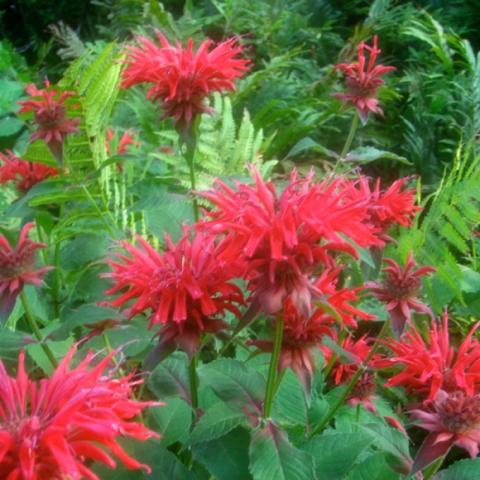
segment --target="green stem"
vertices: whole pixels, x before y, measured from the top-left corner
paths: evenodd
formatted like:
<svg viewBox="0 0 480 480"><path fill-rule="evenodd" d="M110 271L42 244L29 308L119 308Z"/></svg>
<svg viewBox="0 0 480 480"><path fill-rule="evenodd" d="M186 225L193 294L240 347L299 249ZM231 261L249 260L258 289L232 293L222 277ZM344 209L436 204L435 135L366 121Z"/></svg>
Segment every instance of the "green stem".
<svg viewBox="0 0 480 480"><path fill-rule="evenodd" d="M276 390L279 385L277 384L278 368L282 344L283 332L283 319L280 315L276 317L275 326L274 343L270 363L266 388L264 408L264 418L268 418L270 415Z"/></svg>
<svg viewBox="0 0 480 480"><path fill-rule="evenodd" d="M62 282L61 278L60 255L60 241L55 242L54 259L54 270L55 268L54 275L54 297L55 317L60 318L61 301L60 297L61 285Z"/></svg>
<svg viewBox="0 0 480 480"><path fill-rule="evenodd" d="M355 136L357 130L359 125L359 117L357 113L355 113L351 123L350 130L340 156L342 158L340 159L345 159L346 156L349 151Z"/></svg>
<svg viewBox="0 0 480 480"><path fill-rule="evenodd" d="M189 366L189 378L192 408L195 412L195 410L198 406L198 382L196 368L196 356L194 355L191 360Z"/></svg>
<svg viewBox="0 0 480 480"><path fill-rule="evenodd" d="M48 345L46 344L34 317L31 312L27 299L23 291L20 295L21 300L24 310L27 321L34 335L38 339L39 343L45 354L54 368L58 366L57 360L56 359Z"/></svg>
<svg viewBox="0 0 480 480"><path fill-rule="evenodd" d="M191 188L193 196L192 202L193 212L195 222L199 221L199 210L198 203L196 197L194 193L196 189L195 155L197 143L196 123L192 123L188 130L184 132L181 136L181 141L185 146L185 158L189 169L190 179Z"/></svg>
<svg viewBox="0 0 480 480"><path fill-rule="evenodd" d="M440 457L436 460L423 471L424 475L423 480L431 480L438 471L442 465L444 461L445 457L445 455Z"/></svg>
<svg viewBox="0 0 480 480"><path fill-rule="evenodd" d="M369 361L370 361L378 348L383 337L387 331L388 322L384 322L381 330L367 356L352 377L342 393L333 404L328 412L323 419L310 433L309 437L313 437L317 433L323 430L327 426L338 410L345 402L354 388L361 375L367 370Z"/></svg>
<svg viewBox="0 0 480 480"><path fill-rule="evenodd" d="M86 186L82 184L81 187L86 195L91 204L98 214L100 219L104 224L106 228L112 237L115 237L115 233L111 226L107 221L104 216L103 212L99 208L97 203ZM108 212L110 216L110 218L113 224L116 225L115 222L111 216L110 212Z"/></svg>

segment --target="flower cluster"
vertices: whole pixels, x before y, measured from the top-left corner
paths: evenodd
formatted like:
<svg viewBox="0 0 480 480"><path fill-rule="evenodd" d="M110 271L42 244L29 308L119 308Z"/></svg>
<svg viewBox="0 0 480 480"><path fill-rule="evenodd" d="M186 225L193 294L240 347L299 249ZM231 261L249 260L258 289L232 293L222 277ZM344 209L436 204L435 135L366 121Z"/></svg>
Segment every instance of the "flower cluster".
<svg viewBox="0 0 480 480"><path fill-rule="evenodd" d="M137 383L129 376L115 378L112 371L106 370L112 359L112 353L96 365L92 364L94 357L91 353L75 368L70 367L75 351L71 349L50 378L37 381L27 378L24 354L20 354L16 378L10 378L0 360L0 479L42 480L59 480L67 478L100 480L91 469L91 461L101 462L111 468L116 466L114 456L128 468L150 470L148 466L141 464L127 454L118 441L122 436L142 441L159 436L133 419L147 407L162 405L157 402L142 402L130 399L132 389Z"/></svg>
<svg viewBox="0 0 480 480"><path fill-rule="evenodd" d="M50 86L48 79L45 83L45 89L38 89L33 83L27 86L26 91L32 98L18 103L21 105L20 112L34 112L34 122L37 126L37 130L31 135L31 140L43 139L47 143L57 160L61 159L63 141L67 135L78 131L79 119L69 119L67 116L65 101L76 94L71 91L66 91L62 92Z"/></svg>
<svg viewBox="0 0 480 480"><path fill-rule="evenodd" d="M381 77L387 73L395 70L395 67L376 64L377 56L382 52L378 47L378 37L375 35L373 39L373 43L372 47L361 41L358 47L358 62L338 64L334 67L344 73L347 91L343 93L337 93L333 95L346 103L354 106L363 121L367 121L369 112L376 113L382 115L383 113L377 98L377 93L378 89L384 82ZM369 56L368 63L366 56L367 52Z"/></svg>
<svg viewBox="0 0 480 480"><path fill-rule="evenodd" d="M43 281L43 276L52 268L48 266L37 269L35 267L36 250L47 247L45 244L34 242L28 239L29 232L34 227L34 223L28 223L22 228L17 244L14 248L3 235L0 235L0 321L6 320L13 308L17 297L21 292L25 284L31 284L39 287Z"/></svg>
<svg viewBox="0 0 480 480"><path fill-rule="evenodd" d="M4 184L9 182L13 182L17 190L21 193L25 193L38 183L49 177L57 175L58 171L57 169L44 164L22 160L16 156L11 151L7 151L6 154L0 152L0 158L2 162L0 166L0 184Z"/></svg>
<svg viewBox="0 0 480 480"><path fill-rule="evenodd" d="M147 97L156 100L161 100L164 117L172 117L175 123L182 129L188 128L193 119L199 114L210 111L204 100L213 92L230 91L235 89L234 80L242 76L248 68L248 61L239 57L242 52L242 47L236 44L236 39L230 39L220 43L213 48L213 43L210 39L203 42L195 52L193 48L193 42L190 38L185 49L178 43L174 45L170 44L166 37L158 32L157 36L160 46L146 37L137 37L138 48L130 45L127 49L127 65L123 73L123 87L128 88L134 85L145 83L152 85L148 92Z"/></svg>

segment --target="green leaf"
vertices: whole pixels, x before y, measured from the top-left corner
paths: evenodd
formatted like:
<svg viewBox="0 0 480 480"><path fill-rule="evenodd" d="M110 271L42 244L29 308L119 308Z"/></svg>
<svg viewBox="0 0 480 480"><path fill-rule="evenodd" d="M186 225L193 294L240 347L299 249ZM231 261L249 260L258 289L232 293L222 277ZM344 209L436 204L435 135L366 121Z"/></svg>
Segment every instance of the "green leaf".
<svg viewBox="0 0 480 480"><path fill-rule="evenodd" d="M51 375L54 369L52 364L39 343L36 343L27 345L26 350L32 359L47 375ZM56 342L52 341L45 342L47 343L55 358L59 361L66 355L73 343L73 339L66 339L68 340Z"/></svg>
<svg viewBox="0 0 480 480"><path fill-rule="evenodd" d="M248 456L249 436L248 432L241 428L237 428L225 436L208 442L195 444L192 449L195 460L199 462L206 467L216 480L249 480L252 478L248 470Z"/></svg>
<svg viewBox="0 0 480 480"><path fill-rule="evenodd" d="M49 149L46 143L42 140L36 140L28 145L27 150L22 157L25 161L26 160L37 163L41 163L55 167L59 167L55 159Z"/></svg>
<svg viewBox="0 0 480 480"><path fill-rule="evenodd" d="M154 370L150 376L148 382L148 386L161 401L168 397L179 396L190 404L190 393L187 366L187 355L177 352L161 362Z"/></svg>
<svg viewBox="0 0 480 480"><path fill-rule="evenodd" d="M286 433L278 428L271 422L267 422L266 426L262 429L257 431L252 437L249 453L250 459L250 472L252 473L254 480L313 480L317 478L314 471L313 458L308 452L302 451L294 447L289 441Z"/></svg>
<svg viewBox="0 0 480 480"><path fill-rule="evenodd" d="M280 423L284 423L292 425L305 425L307 416L306 403L301 384L295 374L289 368L285 373L279 388L275 396L273 406L272 417Z"/></svg>
<svg viewBox="0 0 480 480"><path fill-rule="evenodd" d="M455 462L454 464L450 466L446 469L439 472L434 476L434 480L480 480L480 457L475 459L467 459Z"/></svg>
<svg viewBox="0 0 480 480"><path fill-rule="evenodd" d="M354 432L352 433L325 433L312 439L302 448L313 456L315 465L315 471L319 479L338 480L343 479L364 451L369 447L372 442L371 436L364 432Z"/></svg>
<svg viewBox="0 0 480 480"><path fill-rule="evenodd" d="M231 359L218 359L204 366L198 370L199 375L202 381L212 388L216 395L224 401L236 406L243 408L246 403L251 405L257 412L261 412L262 405L265 389L265 379L260 373L253 369L248 367L244 363Z"/></svg>
<svg viewBox="0 0 480 480"><path fill-rule="evenodd" d="M364 147L360 147L348 153L345 160L349 162L364 163L369 163L381 159L388 159L393 160L406 165L411 165L411 163L404 157L398 155L392 152L384 151L371 146Z"/></svg>
<svg viewBox="0 0 480 480"><path fill-rule="evenodd" d="M185 443L188 437L192 421L192 409L185 401L179 398L171 398L166 401L166 406L151 408L149 414L158 426L158 431L162 434L161 441L162 445L168 446L176 442Z"/></svg>
<svg viewBox="0 0 480 480"><path fill-rule="evenodd" d="M399 480L401 476L397 473L394 473L388 466L383 453L376 453L366 458L364 461L353 466L345 480Z"/></svg>
<svg viewBox="0 0 480 480"><path fill-rule="evenodd" d="M200 419L196 425L191 435L190 442L192 443L207 442L216 439L225 435L235 428L245 423L245 414L231 410L228 406L223 403L217 403L207 410Z"/></svg>
<svg viewBox="0 0 480 480"><path fill-rule="evenodd" d="M24 127L24 123L16 117L11 116L8 116L0 118L0 137L5 137L13 135L17 133Z"/></svg>
<svg viewBox="0 0 480 480"><path fill-rule="evenodd" d="M34 342L33 338L28 334L16 331L11 331L4 328L0 330L0 359L5 362L11 362L16 363L17 361L19 351L29 344Z"/></svg>

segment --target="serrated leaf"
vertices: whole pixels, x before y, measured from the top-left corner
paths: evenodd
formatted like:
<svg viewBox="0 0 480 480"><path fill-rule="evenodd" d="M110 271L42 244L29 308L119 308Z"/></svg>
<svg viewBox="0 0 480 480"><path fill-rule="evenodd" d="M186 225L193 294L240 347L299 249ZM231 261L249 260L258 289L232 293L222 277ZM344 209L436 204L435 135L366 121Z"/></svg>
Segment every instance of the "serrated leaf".
<svg viewBox="0 0 480 480"><path fill-rule="evenodd" d="M161 441L162 445L168 446L176 442L185 443L188 437L192 421L192 409L185 401L179 398L169 398L165 406L152 408L149 410L149 414L158 426L158 430L162 436Z"/></svg>
<svg viewBox="0 0 480 480"><path fill-rule="evenodd" d="M364 460L356 465L354 465L345 480L400 480L400 475L392 471L388 466L385 460L385 457L383 453L376 453L369 456Z"/></svg>
<svg viewBox="0 0 480 480"><path fill-rule="evenodd" d="M236 428L227 435L209 442L195 444L192 449L195 460L199 462L206 467L216 480L251 480L251 476L248 470L248 452L250 435L244 429Z"/></svg>
<svg viewBox="0 0 480 480"><path fill-rule="evenodd" d="M364 451L369 447L372 442L371 436L365 432L341 433L332 433L328 432L314 438L301 448L310 453L314 459L316 476L320 479L339 480L344 478Z"/></svg>
<svg viewBox="0 0 480 480"><path fill-rule="evenodd" d="M312 456L307 452L295 448L289 441L286 433L278 428L271 422L267 422L266 426L253 434L249 451L250 463L249 468L254 480L313 480L317 478L314 471L313 460Z"/></svg>
<svg viewBox="0 0 480 480"><path fill-rule="evenodd" d="M204 382L213 390L218 397L227 402L238 407L243 408L246 403L251 405L256 411L260 412L265 390L265 380L263 376L255 370L236 360L230 359L218 359L202 367L198 372L201 379Z"/></svg>
<svg viewBox="0 0 480 480"><path fill-rule="evenodd" d="M196 425L191 435L190 440L191 443L207 442L216 439L225 435L235 428L243 424L246 420L244 414L231 410L228 406L223 403L218 403L211 407L205 412Z"/></svg>
<svg viewBox="0 0 480 480"><path fill-rule="evenodd" d="M274 399L272 413L272 418L281 423L285 423L291 425L305 425L307 413L306 410L306 403L301 384L297 377L291 370L287 370L284 375L282 381Z"/></svg>
<svg viewBox="0 0 480 480"><path fill-rule="evenodd" d="M13 135L19 132L25 125L22 121L15 117L11 116L8 116L0 118L0 137L5 137Z"/></svg>
<svg viewBox="0 0 480 480"><path fill-rule="evenodd" d="M187 358L184 354L177 352L166 359L154 369L148 380L148 387L156 394L158 399L163 400L168 397L179 396L189 404L191 399L190 394L187 366Z"/></svg>
<svg viewBox="0 0 480 480"><path fill-rule="evenodd" d="M345 160L349 162L364 163L369 163L381 159L388 159L393 160L406 165L411 165L411 163L404 157L398 155L392 152L384 151L371 146L364 147L360 147L348 153Z"/></svg>

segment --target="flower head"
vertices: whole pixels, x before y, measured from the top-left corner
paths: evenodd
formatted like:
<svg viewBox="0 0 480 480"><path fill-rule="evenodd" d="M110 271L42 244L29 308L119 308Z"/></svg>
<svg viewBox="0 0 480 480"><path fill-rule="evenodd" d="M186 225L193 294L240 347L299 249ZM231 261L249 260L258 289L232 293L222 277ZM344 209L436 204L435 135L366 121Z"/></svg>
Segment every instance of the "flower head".
<svg viewBox="0 0 480 480"><path fill-rule="evenodd" d="M402 367L400 372L390 377L386 384L387 387L398 386L403 386L411 393L421 397L427 403L433 401L440 389L449 392L460 390L471 396L476 393L480 393L480 343L472 336L478 325L472 329L457 349L451 345L448 327L448 316L445 312L441 323L433 322L428 332L426 342L422 337L420 333L413 325L400 340L389 339L383 343L394 353L388 357L377 362L377 367Z"/></svg>
<svg viewBox="0 0 480 480"><path fill-rule="evenodd" d="M31 284L37 286L42 284L44 274L52 268L48 266L37 269L35 267L35 262L36 250L47 247L45 244L34 242L27 238L30 230L35 226L32 222L24 225L20 233L17 244L14 248L3 235L0 235L0 320L6 320L13 308L17 297L21 292L25 284Z"/></svg>
<svg viewBox="0 0 480 480"><path fill-rule="evenodd" d="M200 194L216 207L207 212L207 219L198 226L214 234L224 234L229 256L244 256L246 268L245 275L252 298L266 314L274 314L281 310L285 300L290 299L299 313L306 317L310 316L312 311L312 299L320 294L311 278L336 265L332 252L343 252L356 255L355 249L344 240L345 236L363 246L383 244L375 235L375 231L366 221L366 202L351 202L345 192L345 188L351 188L346 184L336 181L313 184L311 175L300 180L294 170L289 183L280 194L273 184L265 182L254 169L255 186L237 182L235 190L218 181L216 189Z"/></svg>
<svg viewBox="0 0 480 480"><path fill-rule="evenodd" d="M383 284L376 282L367 282L366 287L371 289L375 297L386 304L386 308L392 321L392 327L395 333L399 335L403 332L406 322L411 322L411 310L429 315L433 318L432 312L430 308L419 301L417 297L421 286L421 277L432 273L437 270L430 266L424 266L416 269L417 265L413 258L411 251L408 255L406 264L403 269L398 263L391 259L384 259L388 266L382 270L387 274Z"/></svg>
<svg viewBox="0 0 480 480"><path fill-rule="evenodd" d="M395 70L395 67L380 65L382 64L375 65L376 60L381 51L378 47L378 38L375 34L372 47L363 42L358 45L358 61L348 64L344 63L335 65L335 69L344 72L347 89L346 93L337 93L333 95L344 102L352 105L356 108L363 121L367 120L369 112L377 113L382 115L383 112L376 97L378 88L385 82L380 78L387 73ZM368 63L366 57L367 51L369 56Z"/></svg>
<svg viewBox="0 0 480 480"><path fill-rule="evenodd" d="M120 296L110 302L114 306L121 306L132 300L133 302L127 312L131 316L149 310L150 314L149 326L162 325L160 342L174 342L189 353L193 353L197 348L201 332L218 330L226 326L218 317L229 311L239 315L237 304L243 304L243 296L241 290L231 282L238 272L238 259L221 260L223 245L213 238L198 233L191 241L187 233L175 246L167 236L167 249L162 255L143 239L139 237L140 249L126 242L121 243L129 255L117 254L117 260L108 261L113 271L105 275L113 279L115 285L106 293L111 294L122 292Z"/></svg>
<svg viewBox="0 0 480 480"><path fill-rule="evenodd" d="M130 376L115 378L112 372L105 371L111 361L112 353L96 365L91 365L94 357L91 353L75 368L70 367L75 350L71 349L50 378L37 381L28 378L25 368L24 353L20 354L16 378L10 378L0 360L0 479L45 480L80 479L100 480L91 469L91 462L100 462L111 468L116 467L115 456L128 468L150 470L148 466L141 464L127 454L118 442L119 437L129 437L142 442L158 435L132 419L146 407L161 405L157 402L141 402L130 399L132 387L137 384Z"/></svg>
<svg viewBox="0 0 480 480"><path fill-rule="evenodd" d="M31 140L43 139L47 143L54 154L61 152L61 147L65 137L71 133L77 132L79 120L67 118L65 101L76 94L71 91L60 92L59 90L52 88L47 80L45 83L45 89L37 89L35 85L31 84L26 87L26 91L32 98L18 103L21 105L20 112L26 112L33 111L35 117L34 122L38 127L36 131L31 135Z"/></svg>
<svg viewBox="0 0 480 480"><path fill-rule="evenodd" d="M128 147L132 145L137 147L139 144L134 138L131 131L127 129L123 134L118 142L116 150L116 155L123 155L127 153ZM115 132L109 128L106 133L106 141L105 145L106 147L107 153L112 154L111 150L111 144L115 137Z"/></svg>
<svg viewBox="0 0 480 480"><path fill-rule="evenodd" d="M127 49L127 66L123 73L123 87L128 88L134 85L144 83L152 84L146 97L161 101L165 117L172 117L174 122L185 128L189 126L195 116L211 110L205 105L205 99L213 92L230 91L235 89L234 80L242 76L248 68L248 61L238 57L242 52L242 47L236 44L236 39L230 39L220 43L213 48L214 43L210 40L203 41L195 53L193 46L193 42L190 38L185 49L181 44L171 45L165 36L158 32L157 36L160 46L145 37L137 37L138 48L130 45Z"/></svg>
<svg viewBox="0 0 480 480"><path fill-rule="evenodd" d="M25 193L31 188L38 183L49 177L54 176L58 174L58 170L45 164L32 162L22 160L13 154L13 152L7 150L6 154L0 153L0 158L3 162L0 166L0 184L4 184L8 182L14 182L16 188L20 193Z"/></svg>
<svg viewBox="0 0 480 480"><path fill-rule="evenodd" d="M439 390L432 405L428 408L422 409L416 409L411 412L412 417L420 421L419 427L430 432L420 448L415 459L412 473L420 470L448 452L451 447L455 445L466 450L472 458L478 456L480 441L480 395L469 395L462 391L457 391L448 393L443 390Z"/></svg>

